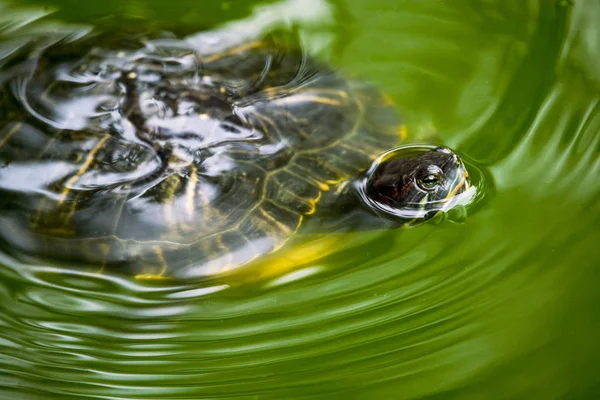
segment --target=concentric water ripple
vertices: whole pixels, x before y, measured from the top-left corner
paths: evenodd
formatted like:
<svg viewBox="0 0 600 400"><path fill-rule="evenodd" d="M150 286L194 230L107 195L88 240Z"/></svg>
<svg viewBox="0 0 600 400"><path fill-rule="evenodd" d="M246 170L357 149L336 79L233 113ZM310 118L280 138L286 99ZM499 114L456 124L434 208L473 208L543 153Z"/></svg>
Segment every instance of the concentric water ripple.
<svg viewBox="0 0 600 400"><path fill-rule="evenodd" d="M411 230L351 233L335 241L337 249L312 258L301 268L247 283L223 279L191 284L166 281L147 282L44 265L22 265L6 255L0 255L0 392L3 398L38 399L159 399L234 398L238 399L345 398L499 398L592 398L600 392L595 371L599 345L597 271L600 237L600 87L598 77L598 7L556 5L549 2L483 2L474 6L416 3L376 10L370 2L348 1L347 12L361 12L365 21L356 23L357 45L347 48L347 65L389 83L392 96L407 110L415 130L432 115L442 138L468 155L488 163L496 183L496 194L462 224L425 225ZM379 50L360 46L375 37L401 37L395 53L378 57ZM297 246L319 249L319 238L308 238ZM460 51L463 40L472 57L468 62ZM489 43L472 37L482 30Z"/></svg>

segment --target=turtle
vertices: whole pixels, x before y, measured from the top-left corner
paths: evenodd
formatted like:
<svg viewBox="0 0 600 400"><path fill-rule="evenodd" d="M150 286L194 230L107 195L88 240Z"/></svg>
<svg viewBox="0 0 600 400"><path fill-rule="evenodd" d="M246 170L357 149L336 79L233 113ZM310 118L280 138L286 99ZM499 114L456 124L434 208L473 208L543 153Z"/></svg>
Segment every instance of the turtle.
<svg viewBox="0 0 600 400"><path fill-rule="evenodd" d="M406 129L393 102L373 84L349 77L290 42L272 34L230 47L201 52L184 39L169 35L154 37L111 34L89 35L44 46L2 67L5 72L0 89L0 240L4 249L26 257L127 272L137 277L199 278L211 271L237 268L281 248L290 238L308 231L328 231L345 224L353 229L391 229L424 221L447 209L471 187L467 170L459 155L445 147L424 146L397 147L406 142Z"/></svg>

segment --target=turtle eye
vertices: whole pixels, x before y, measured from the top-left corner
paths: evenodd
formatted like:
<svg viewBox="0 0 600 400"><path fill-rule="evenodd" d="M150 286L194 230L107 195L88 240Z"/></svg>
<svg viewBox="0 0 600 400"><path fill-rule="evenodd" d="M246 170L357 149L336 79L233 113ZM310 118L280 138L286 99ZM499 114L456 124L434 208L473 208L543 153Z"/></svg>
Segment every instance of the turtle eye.
<svg viewBox="0 0 600 400"><path fill-rule="evenodd" d="M439 175L437 174L428 174L418 180L418 183L420 187L426 190L432 190L436 188L439 184L441 179Z"/></svg>

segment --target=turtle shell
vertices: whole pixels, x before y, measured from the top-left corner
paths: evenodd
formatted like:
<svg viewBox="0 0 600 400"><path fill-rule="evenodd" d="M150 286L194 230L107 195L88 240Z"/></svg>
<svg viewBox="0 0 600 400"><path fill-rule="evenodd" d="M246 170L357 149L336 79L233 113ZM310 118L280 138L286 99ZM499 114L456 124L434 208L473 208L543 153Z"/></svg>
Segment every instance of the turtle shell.
<svg viewBox="0 0 600 400"><path fill-rule="evenodd" d="M138 275L199 276L233 268L282 246L301 226L305 218L318 211L321 194L365 171L378 155L399 141L401 129L394 106L371 85L346 78L294 47L270 38L203 55L180 39L137 40L94 37L65 44L60 42L37 53L0 84L0 238L7 248L29 255L103 267L117 265Z"/></svg>

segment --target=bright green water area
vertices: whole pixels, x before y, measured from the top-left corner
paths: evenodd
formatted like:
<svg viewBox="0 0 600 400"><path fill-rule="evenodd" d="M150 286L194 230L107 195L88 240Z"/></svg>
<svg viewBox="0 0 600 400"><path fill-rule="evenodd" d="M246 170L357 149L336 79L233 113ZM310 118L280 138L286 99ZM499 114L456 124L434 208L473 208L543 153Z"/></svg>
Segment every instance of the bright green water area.
<svg viewBox="0 0 600 400"><path fill-rule="evenodd" d="M599 359L600 153L600 2L535 0L461 1L340 0L324 4L324 19L298 23L313 51L347 73L378 84L396 103L408 126L409 134L430 136L486 166L495 180L495 193L462 224L423 225L409 230L349 233L339 246L287 275L234 287L155 281L148 282L40 265L22 265L6 255L0 259L0 398L12 399L590 399L600 396ZM61 0L51 4L1 5L0 26L6 38L23 28L60 29L77 24L117 25L131 18L143 24L188 33L256 15L255 3L243 1L106 1L89 3Z"/></svg>

